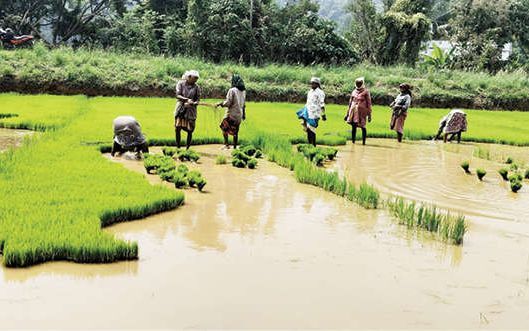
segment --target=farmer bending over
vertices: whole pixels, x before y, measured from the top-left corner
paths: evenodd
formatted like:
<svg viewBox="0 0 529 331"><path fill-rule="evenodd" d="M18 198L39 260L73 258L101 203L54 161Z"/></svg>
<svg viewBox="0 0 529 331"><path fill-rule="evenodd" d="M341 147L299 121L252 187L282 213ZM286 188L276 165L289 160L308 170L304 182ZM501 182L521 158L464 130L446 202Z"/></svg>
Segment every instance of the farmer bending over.
<svg viewBox="0 0 529 331"><path fill-rule="evenodd" d="M229 140L228 142L229 135L233 135L233 145L234 149L237 148L239 127L241 123L246 117L245 111L246 107L246 91L243 79L238 75L233 75L231 84L232 88L227 92L226 100L217 104L218 107L226 107L227 109L224 117L220 125L220 127L223 132L225 148L229 150Z"/></svg>
<svg viewBox="0 0 529 331"><path fill-rule="evenodd" d="M458 109L454 109L447 115L442 118L439 125L439 129L437 134L434 140L440 139L442 133L445 144L449 139L451 141L457 136L457 142L460 144L462 132L467 132L467 122L466 113ZM450 139L447 138L450 134Z"/></svg>
<svg viewBox="0 0 529 331"><path fill-rule="evenodd" d="M199 105L200 97L200 87L196 84L199 78L199 73L196 71L187 71L183 76L181 80L177 83L176 90L177 103L174 115L175 117L175 135L177 148L180 148L181 142L181 131L183 130L187 132L187 142L186 146L189 150L192 140L192 135L195 129L195 125L197 117L197 106Z"/></svg>
<svg viewBox="0 0 529 331"><path fill-rule="evenodd" d="M146 139L142 133L141 126L133 116L120 116L115 119L113 123L114 139L111 155L114 157L116 153L121 154L127 151L131 151L135 152L137 158L141 158L141 153L148 153L149 151Z"/></svg>
<svg viewBox="0 0 529 331"><path fill-rule="evenodd" d="M302 120L303 129L307 132L308 143L316 146L316 131L320 118L324 121L326 121L325 108L325 94L321 88L321 80L314 76L311 80L311 89L307 95L307 102L305 107L299 111L297 113L298 118Z"/></svg>

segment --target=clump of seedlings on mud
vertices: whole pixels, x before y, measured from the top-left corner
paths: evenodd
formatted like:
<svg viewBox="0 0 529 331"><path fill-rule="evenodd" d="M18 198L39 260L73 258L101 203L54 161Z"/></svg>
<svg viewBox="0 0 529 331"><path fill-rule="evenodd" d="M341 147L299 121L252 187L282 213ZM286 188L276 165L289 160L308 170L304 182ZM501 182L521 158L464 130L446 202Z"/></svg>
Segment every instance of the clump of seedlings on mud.
<svg viewBox="0 0 529 331"><path fill-rule="evenodd" d="M482 181L485 176L486 176L487 172L487 171L481 168L478 168L476 171L477 176L480 181Z"/></svg>
<svg viewBox="0 0 529 331"><path fill-rule="evenodd" d="M509 179L511 190L512 192L517 193L523 186L522 182L523 180L523 176L519 173L514 173L510 175L509 175L508 179Z"/></svg>
<svg viewBox="0 0 529 331"><path fill-rule="evenodd" d="M466 172L464 173L470 174L470 162L468 161L464 161L460 164L461 168Z"/></svg>
<svg viewBox="0 0 529 331"><path fill-rule="evenodd" d="M316 147L312 145L308 144L301 144L297 146L297 151L304 155L307 159L311 161L318 166L323 166L324 162L327 160L331 161L334 160L338 152L338 150L334 148L324 147Z"/></svg>
<svg viewBox="0 0 529 331"><path fill-rule="evenodd" d="M190 149L189 150L185 150L172 147L165 147L162 151L164 155L165 156L177 159L181 161L182 162L197 162L200 158L200 154Z"/></svg>
<svg viewBox="0 0 529 331"><path fill-rule="evenodd" d="M513 164L514 162L513 158L509 156L505 161L506 164Z"/></svg>
<svg viewBox="0 0 529 331"><path fill-rule="evenodd" d="M507 168L503 168L498 171L498 172L504 181L508 181L509 180L508 175L509 177L509 170Z"/></svg>
<svg viewBox="0 0 529 331"><path fill-rule="evenodd" d="M225 155L219 155L217 156L215 161L217 165L223 165L227 164L227 159Z"/></svg>
<svg viewBox="0 0 529 331"><path fill-rule="evenodd" d="M397 218L400 224L406 225L411 228L419 228L436 234L443 240L458 245L462 244L466 228L465 217L461 215L456 216L440 211L437 207L421 203L411 202L406 202L399 197L392 200L388 201L388 207L393 216Z"/></svg>
<svg viewBox="0 0 529 331"><path fill-rule="evenodd" d="M235 149L232 153L232 166L239 168L244 168L248 167L250 169L255 169L258 163L257 159L262 158L263 154L261 150L256 148L254 145L247 145L242 147L239 149Z"/></svg>
<svg viewBox="0 0 529 331"><path fill-rule="evenodd" d="M200 191L203 191L204 187L206 186L207 182L198 171L190 171L188 167L184 164L181 164L177 166L172 156L151 154L145 154L144 163L146 171L150 174L156 171L156 174L163 180L174 184L176 188L180 189L188 187L196 188Z"/></svg>

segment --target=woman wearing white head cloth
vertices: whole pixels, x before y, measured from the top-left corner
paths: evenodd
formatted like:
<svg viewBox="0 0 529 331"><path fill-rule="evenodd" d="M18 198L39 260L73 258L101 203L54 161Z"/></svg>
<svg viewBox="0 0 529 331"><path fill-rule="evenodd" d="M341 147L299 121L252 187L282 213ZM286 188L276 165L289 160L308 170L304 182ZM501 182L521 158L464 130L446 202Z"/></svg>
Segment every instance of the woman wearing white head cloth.
<svg viewBox="0 0 529 331"><path fill-rule="evenodd" d="M298 118L302 120L302 126L307 133L308 143L316 146L316 130L318 126L320 118L324 121L326 121L325 108L325 94L321 88L321 80L314 76L311 80L311 88L307 95L307 102L305 107L299 111L297 113Z"/></svg>
<svg viewBox="0 0 529 331"><path fill-rule="evenodd" d="M196 84L199 78L199 72L192 70L185 73L182 78L177 84L176 89L177 105L174 113L175 119L175 135L177 148L180 148L181 142L181 131L183 130L187 132L187 142L186 146L189 150L192 140L192 135L194 131L197 117L197 107L200 101L200 93L201 95L200 87Z"/></svg>

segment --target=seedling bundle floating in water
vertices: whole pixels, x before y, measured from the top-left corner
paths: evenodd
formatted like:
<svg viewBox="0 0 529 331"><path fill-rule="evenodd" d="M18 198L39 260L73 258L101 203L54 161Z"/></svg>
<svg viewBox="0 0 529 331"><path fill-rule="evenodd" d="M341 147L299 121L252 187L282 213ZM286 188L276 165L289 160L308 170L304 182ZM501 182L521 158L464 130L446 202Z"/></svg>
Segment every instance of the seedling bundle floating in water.
<svg viewBox="0 0 529 331"><path fill-rule="evenodd" d="M486 170L480 168L479 167L476 171L477 176L480 181L482 181L484 177L485 177L487 173Z"/></svg>
<svg viewBox="0 0 529 331"><path fill-rule="evenodd" d="M198 171L190 171L186 165L182 164L177 167L174 160L171 156L167 156L170 152L167 154L163 156L159 155L147 154L145 156L144 165L148 173L152 173L154 169L159 177L163 180L174 184L176 188L181 189L187 187L196 187L201 192L207 183L207 182Z"/></svg>
<svg viewBox="0 0 529 331"><path fill-rule="evenodd" d="M301 144L297 146L298 152L302 153L304 156L318 166L322 166L326 160L332 161L337 156L338 150L334 148L322 147L316 147L312 145L308 144Z"/></svg>
<svg viewBox="0 0 529 331"><path fill-rule="evenodd" d="M172 147L166 147L162 150L164 155L169 157L176 158L181 161L184 162L189 161L196 162L200 159L200 155L196 152L190 149L189 150L185 150L179 149Z"/></svg>
<svg viewBox="0 0 529 331"><path fill-rule="evenodd" d="M470 162L468 161L463 161L461 164L461 166L465 172L465 173L470 174Z"/></svg>
<svg viewBox="0 0 529 331"><path fill-rule="evenodd" d="M245 168L247 167L251 169L255 169L258 163L257 158L261 158L263 154L262 151L256 148L252 145L247 145L233 151L232 154L233 159L231 164L235 167L240 168Z"/></svg>

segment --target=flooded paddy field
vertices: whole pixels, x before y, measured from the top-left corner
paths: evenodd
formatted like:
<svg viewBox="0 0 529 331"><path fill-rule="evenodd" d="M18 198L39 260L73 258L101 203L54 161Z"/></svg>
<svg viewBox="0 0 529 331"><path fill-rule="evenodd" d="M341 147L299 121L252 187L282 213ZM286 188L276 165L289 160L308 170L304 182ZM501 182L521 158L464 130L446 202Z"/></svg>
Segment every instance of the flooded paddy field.
<svg viewBox="0 0 529 331"><path fill-rule="evenodd" d="M452 246L434 240L429 233L411 231L399 225L384 211L367 210L318 188L297 183L289 171L262 160L255 171L215 164L215 156L221 153L220 146L202 146L195 149L204 154L199 164L190 166L200 170L208 182L204 193L186 189L186 204L181 208L136 222L119 224L104 230L126 240L138 241L140 260L106 265L84 265L61 262L44 264L25 269L0 269L0 318L3 328L201 328L478 328L503 329L529 326L529 213L527 186L517 195L512 194L493 170L500 165L492 161L472 159L472 169L482 165L490 172L483 183L463 172L458 163L469 155L446 151L441 144L417 143L398 145L392 141L370 140L371 146L344 146L329 168L338 170L353 181L366 180L386 194L397 194L416 200L431 202L469 217L469 231L462 246ZM146 173L141 162L118 158L108 162L118 162L131 171ZM161 183L157 175L144 175L152 184Z"/></svg>

